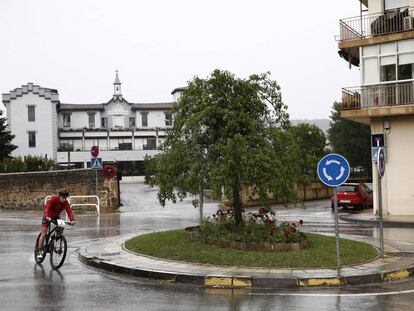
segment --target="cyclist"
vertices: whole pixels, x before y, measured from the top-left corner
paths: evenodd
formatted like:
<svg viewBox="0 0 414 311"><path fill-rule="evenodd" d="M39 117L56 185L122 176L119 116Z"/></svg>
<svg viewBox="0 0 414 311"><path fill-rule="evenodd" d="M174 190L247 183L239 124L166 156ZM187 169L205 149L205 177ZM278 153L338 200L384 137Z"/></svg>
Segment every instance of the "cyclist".
<svg viewBox="0 0 414 311"><path fill-rule="evenodd" d="M44 212L42 222L41 235L38 244L38 249L40 250L37 255L41 259L43 255L43 250L42 250L44 242L48 227L52 219L58 219L61 212L65 209L71 223L73 225L76 223L74 217L67 199L69 195L69 191L63 189L58 192L58 194L51 197L46 203L44 207Z"/></svg>

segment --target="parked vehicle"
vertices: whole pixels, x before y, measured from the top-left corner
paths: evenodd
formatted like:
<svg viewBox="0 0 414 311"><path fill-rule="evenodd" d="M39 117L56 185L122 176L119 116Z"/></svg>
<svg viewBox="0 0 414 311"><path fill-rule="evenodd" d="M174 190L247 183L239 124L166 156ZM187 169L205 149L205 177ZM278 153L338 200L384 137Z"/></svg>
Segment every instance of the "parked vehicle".
<svg viewBox="0 0 414 311"><path fill-rule="evenodd" d="M373 195L372 188L368 187L365 183L345 183L337 188L337 199L338 207L346 208L351 207L357 210L366 209L364 208L372 207L373 203ZM334 211L334 199L331 195L331 207Z"/></svg>

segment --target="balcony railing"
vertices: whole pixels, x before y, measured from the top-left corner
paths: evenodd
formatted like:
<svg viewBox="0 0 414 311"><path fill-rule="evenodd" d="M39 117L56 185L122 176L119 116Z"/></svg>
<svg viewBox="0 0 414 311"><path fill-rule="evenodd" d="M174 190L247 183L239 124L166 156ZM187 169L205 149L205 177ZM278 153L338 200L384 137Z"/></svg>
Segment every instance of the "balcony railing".
<svg viewBox="0 0 414 311"><path fill-rule="evenodd" d="M362 108L383 107L414 104L414 81L409 82L385 84L351 88L344 88L342 91L342 110L358 109Z"/></svg>
<svg viewBox="0 0 414 311"><path fill-rule="evenodd" d="M371 14L355 17L343 19L340 20L340 41L346 41L371 37L381 35L405 31L412 30L414 29L414 7L407 7L375 14Z"/></svg>

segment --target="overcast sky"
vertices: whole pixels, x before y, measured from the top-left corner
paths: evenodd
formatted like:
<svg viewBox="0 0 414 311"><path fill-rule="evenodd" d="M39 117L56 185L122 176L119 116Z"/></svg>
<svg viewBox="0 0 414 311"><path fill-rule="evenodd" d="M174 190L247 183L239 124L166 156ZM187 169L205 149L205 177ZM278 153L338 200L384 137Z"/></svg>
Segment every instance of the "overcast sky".
<svg viewBox="0 0 414 311"><path fill-rule="evenodd" d="M269 71L282 88L283 100L288 105L291 118L329 118L332 102L340 99L342 87L359 85L359 70L355 67L350 71L346 62L338 56L335 37L339 32L339 19L359 15L359 4L358 0L346 1L307 0L291 1L261 0L153 0L149 1L133 0L0 0L0 92L5 93L28 82L59 90L60 102L82 104L107 102L113 93L114 72L118 68L124 97L131 102L156 102L172 100L171 92L174 88L184 86L193 76L206 77L216 68L229 70L242 78L251 74Z"/></svg>

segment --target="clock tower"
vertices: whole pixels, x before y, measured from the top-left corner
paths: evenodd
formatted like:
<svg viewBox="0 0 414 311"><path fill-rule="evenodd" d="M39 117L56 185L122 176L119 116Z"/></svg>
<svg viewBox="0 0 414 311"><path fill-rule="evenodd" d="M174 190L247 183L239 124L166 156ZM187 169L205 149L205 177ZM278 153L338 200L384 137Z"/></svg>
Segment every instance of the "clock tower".
<svg viewBox="0 0 414 311"><path fill-rule="evenodd" d="M114 83L113 82L114 88L114 98L118 98L117 97L122 99L121 87L121 83L118 76L118 70L116 70L116 75Z"/></svg>

